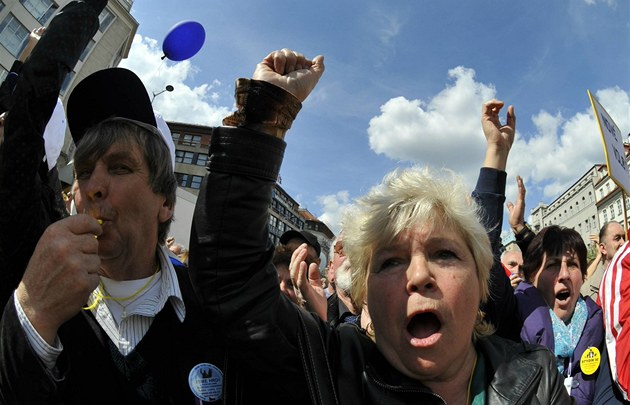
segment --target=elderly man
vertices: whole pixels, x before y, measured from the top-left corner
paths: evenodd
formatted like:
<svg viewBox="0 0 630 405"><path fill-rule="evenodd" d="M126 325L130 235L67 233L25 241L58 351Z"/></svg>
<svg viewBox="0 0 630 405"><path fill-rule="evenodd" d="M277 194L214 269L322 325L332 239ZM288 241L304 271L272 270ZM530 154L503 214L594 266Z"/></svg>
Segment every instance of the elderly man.
<svg viewBox="0 0 630 405"><path fill-rule="evenodd" d="M146 90L137 76L127 69L111 68L94 73L76 86L68 100L68 122L73 135L82 137L75 154L77 215L59 221L48 227L38 242L22 280L5 310L0 330L0 403L128 404L186 404L222 401L226 403L257 403L262 396L281 402L301 403L307 394L304 386L280 386L269 376L255 372L257 367L243 363L252 355L245 344L232 349L222 333L223 324L200 312L186 269L173 267L164 244L173 215L177 184L174 172L174 149L172 140L160 130ZM245 91L257 94L246 99L250 108L272 106L274 86L261 77L259 81L253 80ZM273 355L267 366L283 361L283 354L272 350ZM255 117L249 116L242 124L259 125ZM291 373L301 373L301 365L297 363ZM268 63L274 66L276 58L269 55ZM261 87L273 89L262 95Z"/></svg>

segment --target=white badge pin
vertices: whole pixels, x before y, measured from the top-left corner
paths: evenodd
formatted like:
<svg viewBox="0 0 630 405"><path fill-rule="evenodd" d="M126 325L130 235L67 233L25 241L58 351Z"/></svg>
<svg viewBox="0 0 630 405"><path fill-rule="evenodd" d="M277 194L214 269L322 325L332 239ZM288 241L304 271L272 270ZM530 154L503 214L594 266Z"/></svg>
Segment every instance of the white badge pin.
<svg viewBox="0 0 630 405"><path fill-rule="evenodd" d="M209 363L200 363L192 368L188 378L189 386L194 395L202 401L211 402L221 399L222 395L223 381L223 374L219 368Z"/></svg>

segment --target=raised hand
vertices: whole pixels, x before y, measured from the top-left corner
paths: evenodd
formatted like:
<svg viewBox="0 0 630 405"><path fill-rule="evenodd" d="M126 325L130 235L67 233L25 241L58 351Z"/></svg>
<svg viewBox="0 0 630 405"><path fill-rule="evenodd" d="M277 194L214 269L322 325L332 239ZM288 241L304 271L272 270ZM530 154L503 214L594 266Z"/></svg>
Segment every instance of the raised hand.
<svg viewBox="0 0 630 405"><path fill-rule="evenodd" d="M509 224L515 234L522 230L525 225L524 213L525 211L525 200L526 190L523 181L521 177L517 175L516 177L518 190L518 195L515 203L507 202L507 208L509 213L508 218Z"/></svg>
<svg viewBox="0 0 630 405"><path fill-rule="evenodd" d="M516 124L516 120L513 106L509 106L507 111L506 124L502 125L499 118L499 113L504 105L504 102L494 99L483 104L481 121L483 131L487 141L487 147L484 167L488 167L495 168L499 170L505 170L508 155L514 141Z"/></svg>
<svg viewBox="0 0 630 405"><path fill-rule="evenodd" d="M311 60L305 58L303 54L285 48L270 53L258 64L252 77L253 79L265 81L280 87L294 95L301 103L305 100L319 81L325 69L324 64L324 57L320 55Z"/></svg>

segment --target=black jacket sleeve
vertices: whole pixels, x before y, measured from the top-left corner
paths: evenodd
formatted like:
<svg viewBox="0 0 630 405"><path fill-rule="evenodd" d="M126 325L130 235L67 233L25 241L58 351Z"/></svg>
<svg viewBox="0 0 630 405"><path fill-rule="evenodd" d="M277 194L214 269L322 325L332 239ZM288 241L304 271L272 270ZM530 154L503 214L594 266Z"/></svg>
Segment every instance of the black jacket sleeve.
<svg viewBox="0 0 630 405"><path fill-rule="evenodd" d="M0 149L0 199L2 206L0 213L0 311L20 280L36 244L44 230L49 224L60 217L54 194L61 190L50 190L47 179L43 179L40 167L45 153L43 135L46 125L52 114L65 76L73 68L85 47L100 26L98 17L108 0L87 0L70 2L54 17L46 31L21 68L10 102L11 108L5 122L4 142Z"/></svg>

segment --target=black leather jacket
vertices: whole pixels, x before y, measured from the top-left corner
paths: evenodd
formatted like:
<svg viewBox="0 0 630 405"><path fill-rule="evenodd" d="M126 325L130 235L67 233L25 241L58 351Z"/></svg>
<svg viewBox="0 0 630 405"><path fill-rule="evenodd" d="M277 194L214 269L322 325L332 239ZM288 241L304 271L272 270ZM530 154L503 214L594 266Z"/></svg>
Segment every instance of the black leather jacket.
<svg viewBox="0 0 630 405"><path fill-rule="evenodd" d="M298 307L290 303L279 290L276 272L271 262L273 247L268 236L268 209L274 184L280 168L285 146L282 140L243 129L220 127L213 132L210 149L209 172L204 181L195 211L191 236L189 265L193 284L204 308L224 323L228 344L250 348L259 346L256 357L239 358L252 367L252 372L276 375L297 403L309 403L305 396L309 394L313 403L372 404L443 403L442 399L418 382L402 375L387 363L371 340L359 329L349 324L334 328L314 315L306 315L317 328L304 330ZM479 339L477 350L486 357L486 370L492 375L486 398L489 404L559 404L572 403L554 363L553 355L546 349L508 341L498 337ZM313 372L312 367L304 358L309 356L324 360L322 373ZM477 189L478 198L494 191ZM325 379L316 379L330 372L330 385ZM328 392L323 397L314 392L318 388ZM491 174L492 170L484 169L482 173Z"/></svg>

